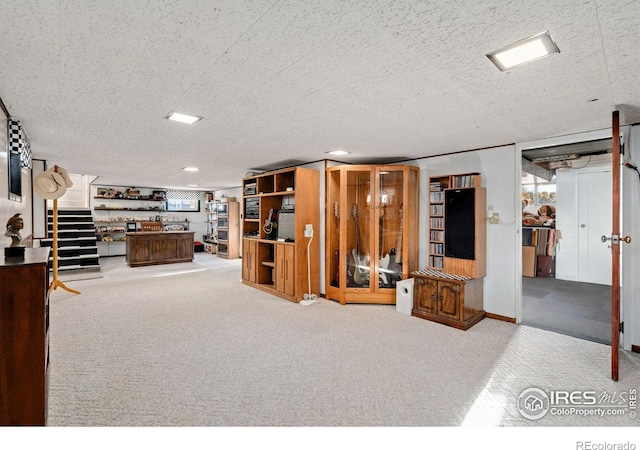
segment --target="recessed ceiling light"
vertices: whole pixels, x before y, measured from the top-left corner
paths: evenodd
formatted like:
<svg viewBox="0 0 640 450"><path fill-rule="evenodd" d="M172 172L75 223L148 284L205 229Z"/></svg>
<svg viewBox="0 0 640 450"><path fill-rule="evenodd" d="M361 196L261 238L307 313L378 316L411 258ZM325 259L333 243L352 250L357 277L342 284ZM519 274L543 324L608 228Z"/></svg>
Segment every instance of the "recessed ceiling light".
<svg viewBox="0 0 640 450"><path fill-rule="evenodd" d="M185 114L173 111L168 114L164 117L167 119L179 122L188 124L192 124L199 121L203 119L202 117Z"/></svg>
<svg viewBox="0 0 640 450"><path fill-rule="evenodd" d="M197 167L185 167L181 170L192 172L195 172L199 170Z"/></svg>
<svg viewBox="0 0 640 450"><path fill-rule="evenodd" d="M350 152L343 150L336 150L327 152L325 152L332 155L341 156L349 154Z"/></svg>
<svg viewBox="0 0 640 450"><path fill-rule="evenodd" d="M508 45L498 50L491 52L485 55L502 71L508 70L516 66L540 59L555 53L560 53L560 50L552 40L548 32L544 32Z"/></svg>
<svg viewBox="0 0 640 450"><path fill-rule="evenodd" d="M194 184L189 184L186 186L191 187L197 187L200 185Z"/></svg>

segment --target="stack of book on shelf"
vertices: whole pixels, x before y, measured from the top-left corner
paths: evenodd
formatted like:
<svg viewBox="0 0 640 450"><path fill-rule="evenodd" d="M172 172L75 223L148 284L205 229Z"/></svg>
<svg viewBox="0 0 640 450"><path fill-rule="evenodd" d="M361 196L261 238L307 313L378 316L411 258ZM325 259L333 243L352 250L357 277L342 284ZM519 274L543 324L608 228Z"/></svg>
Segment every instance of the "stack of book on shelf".
<svg viewBox="0 0 640 450"><path fill-rule="evenodd" d="M445 186L439 181L432 181L430 184L430 202L442 202L443 200L443 190Z"/></svg>
<svg viewBox="0 0 640 450"><path fill-rule="evenodd" d="M437 228L441 229L444 228L444 218L440 217L431 217L430 220L430 228Z"/></svg>
<svg viewBox="0 0 640 450"><path fill-rule="evenodd" d="M440 243L431 243L430 246L430 252L431 254L440 255L444 254L444 244Z"/></svg>
<svg viewBox="0 0 640 450"><path fill-rule="evenodd" d="M474 177L480 173L470 173L472 174L459 175L453 176L453 185L455 188L459 188L474 187Z"/></svg>

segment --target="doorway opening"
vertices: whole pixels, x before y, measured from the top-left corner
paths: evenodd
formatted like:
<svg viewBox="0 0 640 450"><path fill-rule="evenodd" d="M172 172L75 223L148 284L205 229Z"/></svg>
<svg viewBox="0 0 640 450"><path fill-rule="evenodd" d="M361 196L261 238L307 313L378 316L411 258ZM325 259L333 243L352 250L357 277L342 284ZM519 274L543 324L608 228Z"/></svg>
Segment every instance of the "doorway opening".
<svg viewBox="0 0 640 450"><path fill-rule="evenodd" d="M611 344L611 250L599 237L608 234L611 224L611 138L596 141L537 149L523 150L522 183L522 289L523 301L522 324L605 344Z"/></svg>

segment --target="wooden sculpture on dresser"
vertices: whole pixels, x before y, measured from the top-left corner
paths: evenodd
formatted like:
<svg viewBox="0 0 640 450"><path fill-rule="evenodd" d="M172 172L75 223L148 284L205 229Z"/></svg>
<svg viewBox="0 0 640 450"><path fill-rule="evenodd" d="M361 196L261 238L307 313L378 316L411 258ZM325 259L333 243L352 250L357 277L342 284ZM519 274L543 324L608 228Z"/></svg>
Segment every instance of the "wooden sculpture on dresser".
<svg viewBox="0 0 640 450"><path fill-rule="evenodd" d="M7 222L5 236L11 238L11 243L9 247L5 247L4 256L9 258L24 259L25 247L20 245L22 238L19 231L22 230L24 226L24 220L20 217L21 213L15 213Z"/></svg>

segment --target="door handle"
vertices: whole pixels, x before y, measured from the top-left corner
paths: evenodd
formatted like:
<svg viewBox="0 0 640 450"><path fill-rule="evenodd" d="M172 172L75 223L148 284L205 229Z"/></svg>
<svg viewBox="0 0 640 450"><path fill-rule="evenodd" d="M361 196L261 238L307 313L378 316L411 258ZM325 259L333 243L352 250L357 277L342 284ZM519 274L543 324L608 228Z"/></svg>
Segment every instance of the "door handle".
<svg viewBox="0 0 640 450"><path fill-rule="evenodd" d="M631 238L630 236L626 236L622 238L621 237L617 235L612 235L610 238L605 235L601 236L601 241L604 243L608 241L612 241L613 244L619 244L620 240L628 244L631 243Z"/></svg>

